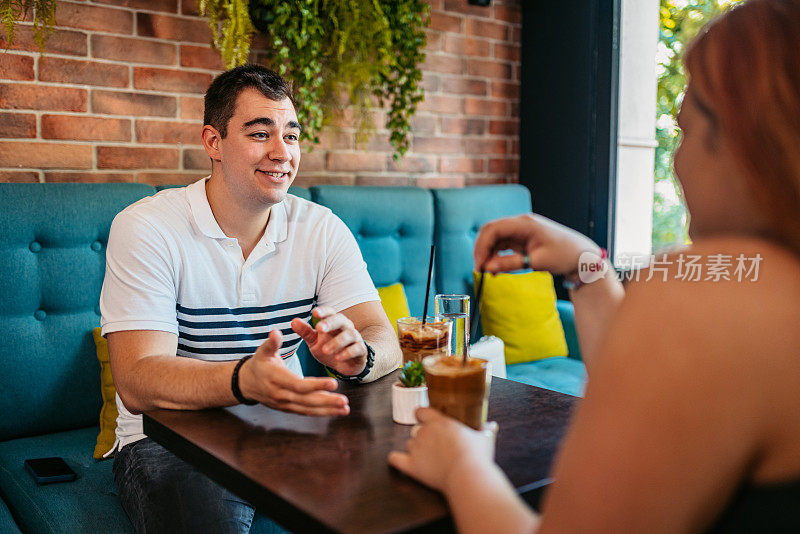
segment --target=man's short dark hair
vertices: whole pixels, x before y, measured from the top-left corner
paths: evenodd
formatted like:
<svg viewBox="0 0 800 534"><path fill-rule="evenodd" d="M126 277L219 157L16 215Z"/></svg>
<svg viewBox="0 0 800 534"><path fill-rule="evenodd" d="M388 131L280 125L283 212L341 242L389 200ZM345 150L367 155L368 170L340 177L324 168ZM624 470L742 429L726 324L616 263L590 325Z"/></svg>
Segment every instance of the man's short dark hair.
<svg viewBox="0 0 800 534"><path fill-rule="evenodd" d="M246 88L254 88L270 100L281 101L287 98L294 104L291 83L272 70L259 65L247 64L226 71L217 76L206 91L204 103L204 125L212 125L224 139L227 135L227 125L234 114L237 100L240 93Z"/></svg>

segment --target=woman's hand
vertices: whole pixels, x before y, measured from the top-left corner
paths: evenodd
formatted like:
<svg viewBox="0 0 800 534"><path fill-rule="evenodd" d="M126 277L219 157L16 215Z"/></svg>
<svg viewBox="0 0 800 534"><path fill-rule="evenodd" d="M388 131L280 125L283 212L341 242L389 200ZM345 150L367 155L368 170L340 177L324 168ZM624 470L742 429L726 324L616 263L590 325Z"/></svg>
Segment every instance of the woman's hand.
<svg viewBox="0 0 800 534"><path fill-rule="evenodd" d="M576 273L581 254L585 252L595 253L600 259L600 248L587 237L567 227L534 213L492 221L483 226L476 240L474 251L475 270L485 270L492 273L512 271L530 267L536 270L548 271L554 274L570 275ZM511 249L515 254L499 256L498 252ZM526 254L529 260L526 265L525 258Z"/></svg>
<svg viewBox="0 0 800 534"><path fill-rule="evenodd" d="M392 451L388 458L390 465L430 487L448 494L448 481L453 479L455 474L464 469L473 470L491 469L493 464L494 448L494 438L491 431L487 432L475 431L455 420L431 408L419 408L416 413L419 424L406 444L406 452Z"/></svg>

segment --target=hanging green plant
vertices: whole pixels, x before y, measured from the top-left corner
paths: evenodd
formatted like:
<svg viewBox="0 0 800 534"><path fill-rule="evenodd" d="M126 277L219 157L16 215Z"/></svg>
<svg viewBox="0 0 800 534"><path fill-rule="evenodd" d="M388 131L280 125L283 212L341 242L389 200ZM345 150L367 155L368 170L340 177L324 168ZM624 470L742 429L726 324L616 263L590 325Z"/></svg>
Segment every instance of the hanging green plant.
<svg viewBox="0 0 800 534"><path fill-rule="evenodd" d="M429 22L429 4L419 0L271 0L246 0L201 0L201 12L206 15L214 33L215 42L228 68L245 63L252 35L249 22L268 37L271 46L267 53L269 63L281 74L293 81L298 102L298 114L304 125L304 137L317 143L321 129L336 122L346 108L352 110L359 140L364 140L374 129L370 112L375 106L388 106L386 122L396 159L406 153L410 143L410 121L423 97L421 64L425 57L426 37L424 31Z"/></svg>
<svg viewBox="0 0 800 534"><path fill-rule="evenodd" d="M14 43L16 35L16 24L27 16L30 11L32 14L33 32L34 40L42 53L47 39L52 32L55 21L56 0L0 0L0 9L7 47Z"/></svg>

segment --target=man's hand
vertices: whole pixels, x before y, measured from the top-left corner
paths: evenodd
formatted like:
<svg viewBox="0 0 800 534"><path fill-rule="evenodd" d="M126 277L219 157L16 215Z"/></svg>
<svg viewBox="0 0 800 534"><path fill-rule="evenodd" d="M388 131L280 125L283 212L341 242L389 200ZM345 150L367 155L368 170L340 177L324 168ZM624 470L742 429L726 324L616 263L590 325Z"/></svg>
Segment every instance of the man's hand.
<svg viewBox="0 0 800 534"><path fill-rule="evenodd" d="M347 376L357 375L364 370L366 364L367 350L361 335L349 318L329 307L322 307L314 308L312 313L319 321L314 329L307 323L297 318L293 319L291 325L293 330L303 338L313 356L321 363Z"/></svg>
<svg viewBox="0 0 800 534"><path fill-rule="evenodd" d="M284 411L308 415L329 416L346 415L350 412L347 396L332 392L337 388L337 380L330 378L300 378L287 368L279 354L279 350L282 344L282 336L279 330L273 330L267 339L259 347L251 359L242 365L239 375L242 394L247 398L255 400L270 407Z"/></svg>

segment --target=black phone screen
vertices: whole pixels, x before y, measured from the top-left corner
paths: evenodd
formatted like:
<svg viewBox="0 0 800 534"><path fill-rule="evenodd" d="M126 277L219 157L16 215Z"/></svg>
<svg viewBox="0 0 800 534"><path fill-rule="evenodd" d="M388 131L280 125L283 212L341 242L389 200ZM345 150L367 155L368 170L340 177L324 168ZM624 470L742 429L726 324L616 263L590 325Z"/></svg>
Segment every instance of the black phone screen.
<svg viewBox="0 0 800 534"><path fill-rule="evenodd" d="M64 481L74 479L76 474L61 457L52 457L48 458L28 459L24 462L26 467L37 482L48 481Z"/></svg>

